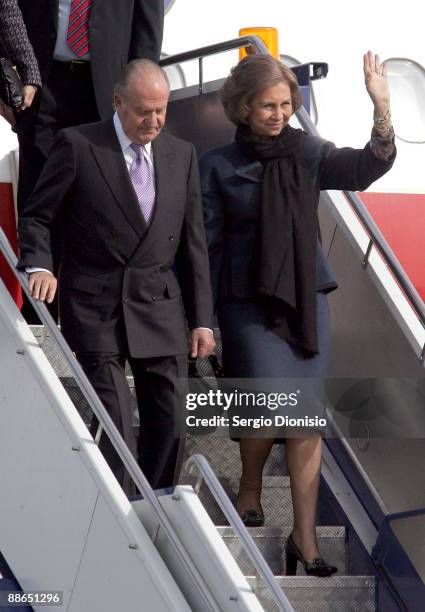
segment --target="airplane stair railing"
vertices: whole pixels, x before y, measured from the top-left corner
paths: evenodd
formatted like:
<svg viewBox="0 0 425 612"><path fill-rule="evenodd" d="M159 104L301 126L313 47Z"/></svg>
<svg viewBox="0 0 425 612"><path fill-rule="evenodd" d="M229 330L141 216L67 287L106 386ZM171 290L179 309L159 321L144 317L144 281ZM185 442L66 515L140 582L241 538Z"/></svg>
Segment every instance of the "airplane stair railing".
<svg viewBox="0 0 425 612"><path fill-rule="evenodd" d="M214 612L220 612L222 607L218 602L226 596L226 587L221 594L213 593L208 568L199 569L199 564L194 563L190 547L190 525L185 527L186 541L182 540L164 507L164 500L169 495L161 493L157 496L151 487L95 392L52 318L45 305L34 300L29 296L26 274L16 269L17 259L6 237L0 227L0 251L11 268L49 334L55 341L74 379L78 384L87 402L114 446L128 472L141 493L144 505L148 507L148 520L157 524L156 534L159 528L162 536L166 541L166 557L172 552L174 567L178 567L179 579L174 576L188 601L192 601L191 607L195 610L210 610ZM233 606L229 609L258 612L261 608L254 594L236 566L236 573L231 566L231 556L216 533L215 537L223 548L216 569L221 566L231 568L223 571L227 580L227 588L235 593ZM259 562L261 575L271 594L272 598L276 598L279 609L289 612L293 610L285 596L273 583L273 579L267 571L267 564ZM72 451L84 450L78 444L74 444ZM211 557L214 563L214 553L217 557L217 541ZM250 539L249 532L245 532L245 541ZM25 356L25 348L16 351ZM206 539L201 546L211 546ZM198 515L204 510L198 507ZM175 609L187 609L182 606ZM222 499L223 505L227 501ZM157 535L153 535L154 542ZM188 492L182 491L187 496Z"/></svg>
<svg viewBox="0 0 425 612"><path fill-rule="evenodd" d="M269 566L253 540L247 529L225 491L219 480L205 457L199 454L195 454L190 456L186 463L186 469L190 474L191 468L195 468L201 473L195 488L199 490L202 479L205 481L214 498L216 503L223 513L235 533L239 539L243 547L256 568L259 575L266 579L266 583L275 601L279 605L279 609L286 611L293 610L293 607L278 584Z"/></svg>
<svg viewBox="0 0 425 612"><path fill-rule="evenodd" d="M158 501L157 497L123 439L108 413L101 402L84 372L61 333L45 305L33 299L29 294L26 274L16 269L17 259L6 237L0 227L0 250L17 278L23 290L43 324L59 347L86 399L106 434L107 434L130 476L144 497L148 501L162 528L166 533L177 554L205 600L206 609L216 610L215 605L204 580L191 560L178 538L166 514Z"/></svg>

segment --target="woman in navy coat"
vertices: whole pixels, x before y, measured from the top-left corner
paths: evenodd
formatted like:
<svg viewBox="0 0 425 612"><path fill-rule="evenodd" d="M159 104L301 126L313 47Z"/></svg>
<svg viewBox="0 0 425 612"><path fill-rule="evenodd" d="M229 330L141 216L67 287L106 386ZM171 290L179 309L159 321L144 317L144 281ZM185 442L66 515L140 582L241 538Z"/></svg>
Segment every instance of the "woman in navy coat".
<svg viewBox="0 0 425 612"><path fill-rule="evenodd" d="M291 116L301 105L302 99L296 78L290 70L270 56L248 56L233 69L223 88L222 99L226 115L237 127L234 143L207 152L200 162L206 229L209 248L213 288L222 340L224 375L231 378L318 378L326 376L329 348L329 315L326 294L337 286L318 240L317 208L320 191L330 189L363 190L390 169L395 156L394 136L389 110L389 90L385 70L376 56L369 52L363 57L366 88L374 104L374 122L371 139L363 149L337 148L331 143L293 128L288 124ZM302 562L308 575L327 576L338 570L320 558L315 535L316 510L320 475L321 437L301 431L286 435L286 458L290 476L295 524L287 543L287 574L295 573L297 561ZM275 438L241 437L240 446L243 470L236 508L247 526L259 526L265 521L260 501L263 468Z"/></svg>

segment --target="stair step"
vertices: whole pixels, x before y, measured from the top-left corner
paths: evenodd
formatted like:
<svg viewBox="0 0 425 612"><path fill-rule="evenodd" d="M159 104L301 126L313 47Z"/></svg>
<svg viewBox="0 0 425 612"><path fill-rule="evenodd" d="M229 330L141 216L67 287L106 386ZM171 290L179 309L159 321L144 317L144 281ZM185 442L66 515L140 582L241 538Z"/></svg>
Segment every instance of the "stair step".
<svg viewBox="0 0 425 612"><path fill-rule="evenodd" d="M279 527L258 527L247 529L275 575L283 575L285 571L285 561L284 546L291 530ZM345 574L347 570L345 539L345 527L317 527L316 532L319 549L323 557L327 562L336 566L339 574ZM231 527L217 527L218 531L245 575L251 575L256 573L255 567ZM298 574L304 575L304 568L299 564Z"/></svg>
<svg viewBox="0 0 425 612"><path fill-rule="evenodd" d="M276 579L293 606L297 612L347 612L351 611L362 612L372 612L376 611L375 594L375 578L368 576L340 576L322 578L303 576L287 577L278 575ZM247 577L248 582L267 612L274 612L278 609L262 580L257 577Z"/></svg>
<svg viewBox="0 0 425 612"><path fill-rule="evenodd" d="M263 478L263 483L261 501L265 517L265 526L274 527L279 527L288 530L292 529L293 519L291 493L290 488L289 477L285 476L267 476ZM198 494L200 499L214 523L218 526L227 526L227 521L208 488L203 481ZM231 500L235 505L239 484L239 478L229 478L221 477L219 480ZM191 484L195 489L196 483L196 477L192 476L183 476L180 480L180 484ZM213 469L217 469L213 463Z"/></svg>

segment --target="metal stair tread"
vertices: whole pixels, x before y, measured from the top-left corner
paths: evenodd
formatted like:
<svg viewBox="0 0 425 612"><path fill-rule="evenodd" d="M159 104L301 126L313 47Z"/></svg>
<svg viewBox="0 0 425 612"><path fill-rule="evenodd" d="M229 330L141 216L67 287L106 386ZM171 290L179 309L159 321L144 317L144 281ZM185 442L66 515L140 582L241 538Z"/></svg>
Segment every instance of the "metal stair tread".
<svg viewBox="0 0 425 612"><path fill-rule="evenodd" d="M293 606L296 612L346 612L350 610L360 612L374 612L376 608L376 582L374 577L366 576L352 576L340 575L324 578L301 576L276 576L275 579L286 595ZM279 610L272 599L269 591L262 580L255 576L245 576L248 582L266 612L273 612Z"/></svg>
<svg viewBox="0 0 425 612"><path fill-rule="evenodd" d="M287 538L292 530L284 526L262 526L260 527L246 527L252 538L276 537ZM317 537L340 538L345 538L346 530L345 526L316 526L316 533ZM216 526L218 531L223 538L228 537L238 537L231 526Z"/></svg>
<svg viewBox="0 0 425 612"><path fill-rule="evenodd" d="M284 575L286 566L285 553L285 544L293 526L264 526L260 527L247 528L250 535L275 575ZM320 551L328 562L337 567L340 574L346 574L348 561L345 540L345 527L325 527L316 527L317 538ZM244 575L255 575L255 569L252 561L245 551L238 537L230 526L217 527L218 532L240 567ZM298 565L300 574L304 575L304 569Z"/></svg>
<svg viewBox="0 0 425 612"><path fill-rule="evenodd" d="M269 489L277 488L282 489L290 489L290 480L289 476L283 475L279 476L263 476L262 485L262 490ZM228 487L234 489L239 488L239 478L222 476L223 475L218 475L218 479L224 488ZM197 480L197 475L191 474L186 474L184 477L187 482L185 484L191 484Z"/></svg>
<svg viewBox="0 0 425 612"><path fill-rule="evenodd" d="M298 576L275 576L276 580L283 589L288 588L349 588L370 588L376 586L376 580L374 576L364 576L336 575L325 578L310 576L296 575ZM245 576L251 586L261 587L266 585L260 577L254 575L252 576Z"/></svg>

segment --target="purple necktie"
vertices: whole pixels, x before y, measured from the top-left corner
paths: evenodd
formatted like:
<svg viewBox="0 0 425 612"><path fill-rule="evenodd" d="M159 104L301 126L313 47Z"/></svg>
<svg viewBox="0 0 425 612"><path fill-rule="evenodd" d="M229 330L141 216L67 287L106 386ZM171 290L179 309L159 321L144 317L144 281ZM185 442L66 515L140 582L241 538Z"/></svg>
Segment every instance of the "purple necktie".
<svg viewBox="0 0 425 612"><path fill-rule="evenodd" d="M137 196L141 211L146 222L149 224L154 207L155 199L155 186L151 167L146 158L147 153L144 145L132 143L131 147L136 154L136 157L133 161L130 170L130 177Z"/></svg>

